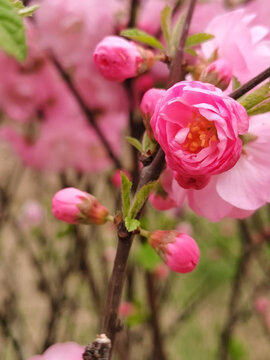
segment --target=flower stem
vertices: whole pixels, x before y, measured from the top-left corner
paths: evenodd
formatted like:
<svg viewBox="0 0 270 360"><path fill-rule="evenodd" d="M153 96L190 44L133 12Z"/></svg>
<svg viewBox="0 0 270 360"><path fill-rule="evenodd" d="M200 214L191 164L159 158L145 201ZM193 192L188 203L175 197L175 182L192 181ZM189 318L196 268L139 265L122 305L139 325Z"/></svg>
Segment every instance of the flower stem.
<svg viewBox="0 0 270 360"><path fill-rule="evenodd" d="M235 99L237 99L252 89L259 84L265 80L270 77L270 67L268 67L268 68L253 78L231 93L229 96Z"/></svg>

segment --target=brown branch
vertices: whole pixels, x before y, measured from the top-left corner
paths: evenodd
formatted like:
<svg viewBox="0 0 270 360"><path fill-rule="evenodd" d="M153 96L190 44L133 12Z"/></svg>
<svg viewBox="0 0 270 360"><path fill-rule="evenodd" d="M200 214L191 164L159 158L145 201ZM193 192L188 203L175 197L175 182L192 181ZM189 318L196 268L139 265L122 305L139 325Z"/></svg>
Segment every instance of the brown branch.
<svg viewBox="0 0 270 360"><path fill-rule="evenodd" d="M155 279L152 272L147 271L145 272L146 288L147 296L150 309L151 312L150 317L150 321L152 326L153 338L153 360L166 360L167 358L165 354L163 337L160 331L160 326L159 313L157 303L157 294L155 286Z"/></svg>
<svg viewBox="0 0 270 360"><path fill-rule="evenodd" d="M239 222L241 238L241 246L242 244L241 252L237 266L235 277L232 285L231 294L228 306L227 316L226 321L221 334L220 343L218 351L218 360L228 360L230 343L232 336L238 317L239 312L238 307L240 300L241 293L249 262L251 258L252 252L254 248L252 245L252 239L246 222L243 220Z"/></svg>
<svg viewBox="0 0 270 360"><path fill-rule="evenodd" d="M112 274L110 281L106 304L102 330L112 341L112 350L116 333L121 329L117 314L120 303L123 288L126 274L127 263L129 254L132 244L134 234L127 232L123 221L118 222L118 244L117 251ZM137 191L144 185L151 181L158 179L165 165L165 156L163 150L160 148L157 153L151 164L145 167L142 171ZM176 57L180 57L180 63L182 66L183 54L183 49L181 50L180 46L184 47L192 14L193 12L196 0L190 0L188 11L180 38L179 47ZM177 60L172 64L171 71L174 75L170 75L170 82L176 82L182 79L183 74L182 71L182 67L176 71L177 64L179 64L179 60ZM140 212L138 213L137 218L140 216Z"/></svg>
<svg viewBox="0 0 270 360"><path fill-rule="evenodd" d="M239 98L246 93L265 80L270 77L270 67L265 70L250 80L234 91L229 95L231 97L235 99L237 99Z"/></svg>
<svg viewBox="0 0 270 360"><path fill-rule="evenodd" d="M179 81L183 80L184 76L183 75L183 67L184 51L190 25L192 17L196 3L197 0L190 0L187 12L181 31L179 45L175 56L172 62L170 72L168 84L168 88L174 84Z"/></svg>
<svg viewBox="0 0 270 360"><path fill-rule="evenodd" d="M80 106L80 107L87 119L90 124L96 133L99 139L103 145L106 150L108 155L111 159L116 167L116 168L121 169L122 165L120 161L114 153L111 147L111 146L96 122L94 118L94 116L92 112L85 103L84 101L78 92L70 78L61 65L55 57L51 56L51 59L63 79L76 100Z"/></svg>

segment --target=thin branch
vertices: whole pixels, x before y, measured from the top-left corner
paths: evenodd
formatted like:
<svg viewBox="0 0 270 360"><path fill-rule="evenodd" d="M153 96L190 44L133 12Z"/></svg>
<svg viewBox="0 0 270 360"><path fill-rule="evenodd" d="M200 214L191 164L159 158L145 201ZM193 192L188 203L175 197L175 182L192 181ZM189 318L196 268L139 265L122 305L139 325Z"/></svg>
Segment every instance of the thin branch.
<svg viewBox="0 0 270 360"><path fill-rule="evenodd" d="M120 161L114 153L107 139L102 132L95 120L92 112L85 103L72 82L70 78L56 58L52 57L51 55L51 59L57 69L71 92L77 101L86 117L88 121L96 133L111 159L116 167L117 168L121 170L122 166Z"/></svg>
<svg viewBox="0 0 270 360"><path fill-rule="evenodd" d="M110 339L113 347L116 332L120 330L121 328L118 318L118 309L120 302L125 279L128 258L132 244L134 234L127 231L123 222L121 220L118 224L118 244L117 251L112 274L110 281L106 304L102 330ZM165 165L165 156L163 150L160 148L157 153L151 164L144 168L141 175L137 191L144 185L151 181L158 179ZM186 18L180 38L179 47L176 57L180 57L180 65L182 65L183 53L183 48L185 44L189 26L196 1L197 0L190 0ZM182 70L182 66L180 70L176 68L179 63L179 60L175 60L172 65L170 79L168 84L182 80L183 75ZM140 211L137 217L138 219L140 215ZM112 355L112 350L110 355Z"/></svg>
<svg viewBox="0 0 270 360"><path fill-rule="evenodd" d="M183 67L184 51L190 25L192 17L196 3L197 0L190 0L186 16L182 27L179 44L176 54L172 62L171 67L168 84L168 88L174 84L179 81L183 80Z"/></svg>
<svg viewBox="0 0 270 360"><path fill-rule="evenodd" d="M229 354L229 349L230 343L232 336L238 317L238 307L241 297L240 297L243 285L247 270L248 265L250 261L253 249L251 236L246 222L243 220L239 222L241 238L241 242L242 246L235 277L234 281L232 285L231 294L229 302L227 316L225 324L221 334L220 345L218 351L218 360L228 360Z"/></svg>
<svg viewBox="0 0 270 360"><path fill-rule="evenodd" d="M160 331L160 327L159 310L157 304L157 295L153 273L147 271L145 272L146 288L147 296L150 309L151 312L150 317L150 321L152 326L153 338L153 359L158 360L166 360L167 358L165 354L164 345L164 338Z"/></svg>
<svg viewBox="0 0 270 360"><path fill-rule="evenodd" d="M235 99L237 99L239 98L246 93L265 80L270 77L270 67L265 70L250 80L234 91L229 95L231 97Z"/></svg>

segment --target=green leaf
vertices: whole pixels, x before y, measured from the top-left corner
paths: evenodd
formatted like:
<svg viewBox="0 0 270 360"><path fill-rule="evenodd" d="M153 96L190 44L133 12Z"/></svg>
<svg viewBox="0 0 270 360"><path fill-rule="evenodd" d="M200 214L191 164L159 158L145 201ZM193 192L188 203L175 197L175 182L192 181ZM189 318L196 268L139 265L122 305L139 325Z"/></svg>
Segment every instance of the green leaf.
<svg viewBox="0 0 270 360"><path fill-rule="evenodd" d="M137 229L140 225L140 221L136 219L133 219L127 216L126 218L125 216L125 225L128 231L131 232Z"/></svg>
<svg viewBox="0 0 270 360"><path fill-rule="evenodd" d="M8 0L0 0L0 48L4 50L8 54L14 57L18 60L21 61L25 60L27 53L26 41L25 32L24 26L22 20L12 3Z"/></svg>
<svg viewBox="0 0 270 360"><path fill-rule="evenodd" d="M265 113L270 111L270 98L257 105L251 109L247 111L248 115L251 116L260 114Z"/></svg>
<svg viewBox="0 0 270 360"><path fill-rule="evenodd" d="M164 37L167 44L169 44L171 31L171 23L172 9L170 6L166 5L161 14L161 26Z"/></svg>
<svg viewBox="0 0 270 360"><path fill-rule="evenodd" d="M176 23L173 28L171 38L170 36L169 50L169 54L173 57L175 53L178 46L180 37L181 29L183 24L184 18L184 14L181 14L181 15Z"/></svg>
<svg viewBox="0 0 270 360"><path fill-rule="evenodd" d="M131 28L121 31L120 35L124 37L128 38L135 41L141 42L155 48L162 50L164 50L164 46L160 43L160 41L151 35L143 31L136 28Z"/></svg>
<svg viewBox="0 0 270 360"><path fill-rule="evenodd" d="M121 174L121 192L122 200L123 214L125 218L128 214L130 206L130 195L132 184L132 183L128 178L122 171Z"/></svg>
<svg viewBox="0 0 270 360"><path fill-rule="evenodd" d="M192 47L193 46L198 45L209 40L213 39L214 37L214 35L206 33L198 33L196 34L190 35L187 39L186 44L186 48Z"/></svg>
<svg viewBox="0 0 270 360"><path fill-rule="evenodd" d="M143 150L142 144L141 144L139 140L133 137L127 136L126 135L125 139L140 152L144 151Z"/></svg>
<svg viewBox="0 0 270 360"><path fill-rule="evenodd" d="M136 261L145 269L150 271L154 269L155 268L157 264L161 263L161 259L160 258L150 245L149 246L148 242L146 242L142 244L136 255Z"/></svg>
<svg viewBox="0 0 270 360"><path fill-rule="evenodd" d="M237 339L236 338L232 338L230 341L229 346L229 353L232 360L247 360L248 356L248 354L244 344Z"/></svg>
<svg viewBox="0 0 270 360"><path fill-rule="evenodd" d="M244 106L247 111L252 109L265 101L269 100L270 82L268 82L263 85L257 88L250 93L239 98L238 101Z"/></svg>
<svg viewBox="0 0 270 360"><path fill-rule="evenodd" d="M191 55L196 57L197 56L197 52L193 49L191 48L189 48L185 50L185 52Z"/></svg>
<svg viewBox="0 0 270 360"><path fill-rule="evenodd" d="M40 5L30 5L32 6L27 6L22 9L21 8L18 12L20 16L24 17L28 16L32 16L34 12L40 8Z"/></svg>
<svg viewBox="0 0 270 360"><path fill-rule="evenodd" d="M151 182L143 186L136 195L135 200L129 213L130 218L135 218L138 213L152 191L156 185L156 180L155 182Z"/></svg>
<svg viewBox="0 0 270 360"><path fill-rule="evenodd" d="M234 90L238 89L241 85L240 81L236 78L238 77L233 76L233 90Z"/></svg>

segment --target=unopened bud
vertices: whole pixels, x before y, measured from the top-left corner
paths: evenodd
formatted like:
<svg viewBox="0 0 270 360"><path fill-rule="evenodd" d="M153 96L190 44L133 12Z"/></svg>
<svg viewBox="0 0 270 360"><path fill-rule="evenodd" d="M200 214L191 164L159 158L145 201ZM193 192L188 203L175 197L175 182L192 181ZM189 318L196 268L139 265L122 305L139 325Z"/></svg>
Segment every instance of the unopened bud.
<svg viewBox="0 0 270 360"><path fill-rule="evenodd" d="M72 224L102 224L106 222L109 213L106 207L100 204L98 200L93 196L85 192L79 190L75 188L64 188L56 193L53 198L52 203L52 211L55 217L62 221Z"/></svg>
<svg viewBox="0 0 270 360"><path fill-rule="evenodd" d="M150 124L150 120L154 112L155 108L156 105L159 99L164 95L166 91L164 89L160 89L152 88L147 91L144 95L141 102L140 107L144 124L148 135L150 139L154 139L154 136L153 131Z"/></svg>
<svg viewBox="0 0 270 360"><path fill-rule="evenodd" d="M209 66L205 68L201 74L200 79L198 80L205 82L210 83L223 90L227 89L231 81L232 77L232 68L231 66L226 60L222 59L218 59L210 64Z"/></svg>
<svg viewBox="0 0 270 360"><path fill-rule="evenodd" d="M158 230L151 233L148 239L149 243L160 256L168 266L172 270L179 273L186 273L190 272L194 270L198 263L200 252L197 244L194 239L187 235L178 232L173 230Z"/></svg>
<svg viewBox="0 0 270 360"><path fill-rule="evenodd" d="M143 73L151 68L155 61L154 55L152 51L143 48L137 45L133 42L117 36L107 36L98 44L94 51L93 60L102 76L108 80L113 81L121 82L129 78L131 78Z"/></svg>

